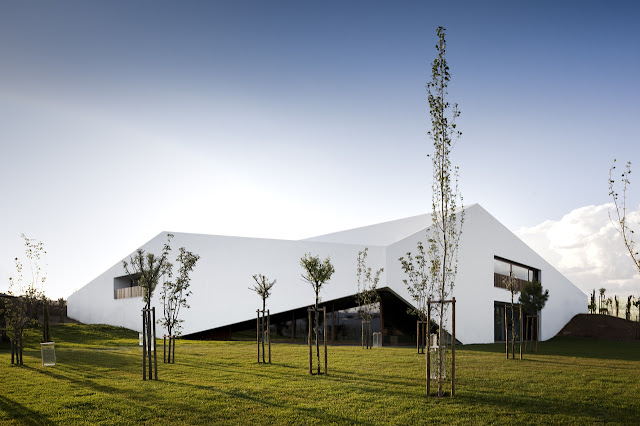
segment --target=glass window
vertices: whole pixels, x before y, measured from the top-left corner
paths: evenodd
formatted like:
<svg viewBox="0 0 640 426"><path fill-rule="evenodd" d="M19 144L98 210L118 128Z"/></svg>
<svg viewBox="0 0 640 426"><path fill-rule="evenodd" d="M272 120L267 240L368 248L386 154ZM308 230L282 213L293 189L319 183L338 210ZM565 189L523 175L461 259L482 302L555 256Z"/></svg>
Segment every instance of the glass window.
<svg viewBox="0 0 640 426"><path fill-rule="evenodd" d="M498 259L494 259L494 273L503 275L508 276L510 272L512 266L508 263Z"/></svg>
<svg viewBox="0 0 640 426"><path fill-rule="evenodd" d="M527 281L529 280L529 270L530 269L515 265L512 265L512 270L516 278Z"/></svg>

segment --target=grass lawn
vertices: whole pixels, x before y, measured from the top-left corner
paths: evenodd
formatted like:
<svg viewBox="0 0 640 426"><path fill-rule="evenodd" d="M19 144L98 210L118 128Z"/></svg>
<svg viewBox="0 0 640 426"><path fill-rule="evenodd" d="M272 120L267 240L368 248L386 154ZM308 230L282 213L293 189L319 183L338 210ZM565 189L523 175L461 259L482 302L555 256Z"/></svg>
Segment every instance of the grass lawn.
<svg viewBox="0 0 640 426"><path fill-rule="evenodd" d="M176 347L177 363L172 365L159 364L159 381L141 380L141 348L137 346L137 333L107 326L60 324L50 330L56 344L57 366L41 367L38 334L34 331L28 336L23 367L10 366L10 352L6 346L0 347L0 424L123 424L152 423L227 424L316 423L408 424L441 423L587 424L600 423L638 424L640 411L640 342L604 342L559 339L541 343L538 354L526 354L524 361L504 359L504 345L480 345L458 346L456 352L456 398L425 398L424 357L410 348L379 348L371 350L343 346L329 347L329 375L309 376L307 370L307 348L301 345L277 344L272 345L273 365L257 365L254 345L246 342L214 342L178 341Z"/></svg>

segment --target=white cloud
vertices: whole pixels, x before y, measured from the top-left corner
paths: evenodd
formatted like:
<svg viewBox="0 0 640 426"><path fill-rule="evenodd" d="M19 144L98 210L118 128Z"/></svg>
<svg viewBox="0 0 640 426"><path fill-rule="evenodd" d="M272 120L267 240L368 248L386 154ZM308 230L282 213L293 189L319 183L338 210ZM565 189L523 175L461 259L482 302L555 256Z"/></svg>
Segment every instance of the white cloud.
<svg viewBox="0 0 640 426"><path fill-rule="evenodd" d="M549 220L535 226L522 228L516 231L517 235L568 278L585 293L590 294L593 289L606 288L608 295L626 296L630 294L640 297L640 273L635 267L620 235L609 219L609 210L613 208L613 204L605 204L581 207L570 212L557 221ZM627 222L634 225L640 224L640 207L627 213Z"/></svg>

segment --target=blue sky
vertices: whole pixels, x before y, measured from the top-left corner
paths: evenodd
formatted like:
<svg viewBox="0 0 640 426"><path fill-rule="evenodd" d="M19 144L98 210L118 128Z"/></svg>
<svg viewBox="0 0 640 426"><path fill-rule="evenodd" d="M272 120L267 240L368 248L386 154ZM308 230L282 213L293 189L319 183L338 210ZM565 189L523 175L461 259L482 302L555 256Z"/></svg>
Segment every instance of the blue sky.
<svg viewBox="0 0 640 426"><path fill-rule="evenodd" d="M48 249L48 294L64 298L162 230L294 239L424 213L430 209L429 121L425 87L435 53L435 30L440 24L447 29L447 59L451 68L450 99L460 105L459 129L464 133L454 148L453 160L461 169L460 187L467 204L478 202L513 231L530 232L549 220L557 224L577 209L608 203L607 172L613 158L635 161L639 158L640 66L640 7L633 2L444 2L154 1L36 1L14 2L0 0L0 179L4 204L0 226L0 292L13 271L12 258L22 253L20 233L42 240ZM640 181L630 195L636 209L640 200ZM640 283L635 281L618 291L640 291Z"/></svg>

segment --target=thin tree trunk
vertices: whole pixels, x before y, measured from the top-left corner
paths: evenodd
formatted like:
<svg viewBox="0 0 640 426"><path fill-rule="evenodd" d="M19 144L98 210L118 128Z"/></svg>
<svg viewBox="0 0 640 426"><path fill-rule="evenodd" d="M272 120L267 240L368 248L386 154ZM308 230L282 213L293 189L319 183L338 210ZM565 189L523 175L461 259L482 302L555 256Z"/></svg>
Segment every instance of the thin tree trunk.
<svg viewBox="0 0 640 426"><path fill-rule="evenodd" d="M148 369L148 379L151 380L153 379L153 369L152 348L151 321L150 308L148 308L146 313L147 317L147 337Z"/></svg>
<svg viewBox="0 0 640 426"><path fill-rule="evenodd" d="M320 369L320 365L319 342L319 322L318 299L318 293L316 292L315 315L315 334L316 344L317 366L317 371L318 375L321 374Z"/></svg>
<svg viewBox="0 0 640 426"><path fill-rule="evenodd" d="M443 294L441 294L440 311L440 317L439 321L440 323L438 349L438 372L437 376L438 382L438 396L441 397L443 396L443 389L442 385L443 381L444 359L444 355L443 351L444 345L443 346L444 336L443 320L444 310L444 303L441 301L444 300Z"/></svg>
<svg viewBox="0 0 640 426"><path fill-rule="evenodd" d="M143 353L143 361L142 365L143 369L143 380L146 380L146 361L147 349L146 320L146 313L145 309L143 309L142 314L143 328L142 326L143 341L142 339Z"/></svg>
<svg viewBox="0 0 640 426"><path fill-rule="evenodd" d="M152 310L152 319L153 329L152 327L153 334L152 338L154 355L153 362L154 360L154 378L157 382L158 378L157 369L157 348L156 329L156 325L155 306Z"/></svg>
<svg viewBox="0 0 640 426"><path fill-rule="evenodd" d="M168 353L166 353L165 358L166 358L165 361L167 363L171 363L171 327L167 327L167 331L168 335L167 334L166 339L168 339L169 350ZM165 351L166 352L166 348Z"/></svg>
<svg viewBox="0 0 640 426"><path fill-rule="evenodd" d="M522 318L522 305L520 305L519 308L519 328L520 354L520 360L524 359L523 358L522 349L523 332L522 334L523 329Z"/></svg>
<svg viewBox="0 0 640 426"><path fill-rule="evenodd" d="M513 295L513 291L511 294L511 325L512 337L511 341L512 351L512 359L515 359L515 331L514 314Z"/></svg>
<svg viewBox="0 0 640 426"><path fill-rule="evenodd" d="M261 330L262 350L262 362L265 363L265 344L264 340L265 332L265 308L266 303L264 297L263 299L263 303L262 318L260 322L261 326Z"/></svg>

